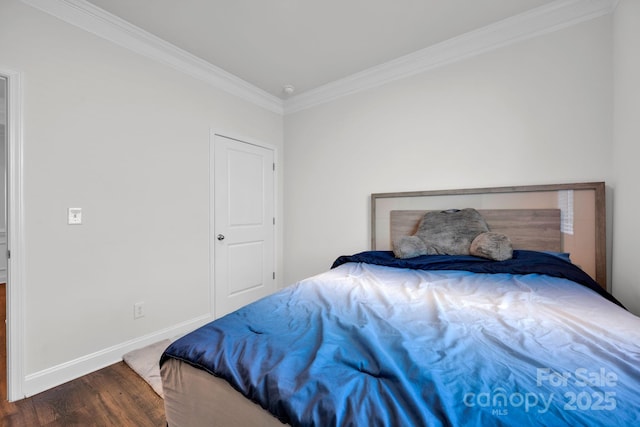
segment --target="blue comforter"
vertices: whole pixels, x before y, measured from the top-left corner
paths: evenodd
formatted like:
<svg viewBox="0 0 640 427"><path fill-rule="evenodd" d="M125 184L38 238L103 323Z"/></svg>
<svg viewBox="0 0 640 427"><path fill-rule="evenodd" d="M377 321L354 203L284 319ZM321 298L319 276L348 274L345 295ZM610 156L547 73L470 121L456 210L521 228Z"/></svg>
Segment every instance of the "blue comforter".
<svg viewBox="0 0 640 427"><path fill-rule="evenodd" d="M599 291L565 278L532 272L471 272L442 268L430 271L381 265L382 252L337 259L334 269L298 283L213 322L174 342L162 355L161 364L169 358L176 358L225 379L237 390L283 421L295 426L346 426L625 425L639 425L640 375L640 319L602 297ZM464 258L448 257L452 263L465 262ZM359 256L374 257L365 262Z"/></svg>
<svg viewBox="0 0 640 427"><path fill-rule="evenodd" d="M405 259L396 258L391 251L367 251L352 255L339 257L332 265L332 269L347 262L361 262L392 267L425 270L459 270L480 273L542 274L550 276L569 279L593 290L610 301L622 307L623 305L582 270L571 263L568 258L564 258L559 254L525 250L515 250L511 259L499 262L473 256L428 255Z"/></svg>

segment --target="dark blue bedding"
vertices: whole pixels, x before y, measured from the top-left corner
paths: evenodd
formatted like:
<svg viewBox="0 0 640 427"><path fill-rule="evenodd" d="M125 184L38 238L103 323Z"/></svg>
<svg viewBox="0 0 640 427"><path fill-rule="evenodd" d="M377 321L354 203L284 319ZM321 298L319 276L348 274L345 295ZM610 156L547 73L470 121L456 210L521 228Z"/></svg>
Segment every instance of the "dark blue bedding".
<svg viewBox="0 0 640 427"><path fill-rule="evenodd" d="M552 254L537 251L521 250L514 250L512 259L498 262L478 257L470 256L427 255L404 259L396 258L392 251L367 251L352 255L339 257L332 265L332 269L347 262L361 262L392 267L425 270L458 270L479 273L543 274L554 277L565 278L586 286L610 301L622 307L623 305L582 270L570 262Z"/></svg>
<svg viewBox="0 0 640 427"><path fill-rule="evenodd" d="M476 264L480 269L495 268L474 260L437 257L419 261L439 268L428 271L397 265L393 267L379 265L388 255L378 252L339 258L330 271L298 283L206 325L174 342L162 355L161 365L171 357L225 379L237 390L284 422L297 426L413 426L640 425L640 320L587 287L565 278L538 273L460 271L456 263ZM524 255L520 253L512 263L518 269Z"/></svg>

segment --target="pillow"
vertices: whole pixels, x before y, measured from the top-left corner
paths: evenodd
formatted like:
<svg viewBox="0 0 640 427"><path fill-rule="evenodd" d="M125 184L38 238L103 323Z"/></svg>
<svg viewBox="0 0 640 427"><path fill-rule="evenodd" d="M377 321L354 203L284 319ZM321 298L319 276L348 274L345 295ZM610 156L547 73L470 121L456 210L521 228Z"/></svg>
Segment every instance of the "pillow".
<svg viewBox="0 0 640 427"><path fill-rule="evenodd" d="M393 251L396 258L413 258L418 256L427 254L427 248L424 242L419 237L415 236L403 236L399 239L393 242Z"/></svg>
<svg viewBox="0 0 640 427"><path fill-rule="evenodd" d="M427 250L427 254L450 255L469 255L469 248L473 240L478 234L489 231L488 226L482 216L474 209L469 208L460 210L456 209L441 211L432 211L425 214L419 225L415 235L421 238L425 243Z"/></svg>
<svg viewBox="0 0 640 427"><path fill-rule="evenodd" d="M471 255L499 261L507 260L512 258L512 245L510 239L504 234L492 232L486 232L478 235L472 242L469 251Z"/></svg>
<svg viewBox="0 0 640 427"><path fill-rule="evenodd" d="M474 253L469 252L473 241L480 235L490 232L488 225L477 210L469 208L460 210L456 209L427 212L420 221L416 233L412 236L404 236L393 242L393 252L397 258L410 258L422 255L474 255L497 260L509 259L512 255L511 243L507 236L498 233L494 233L478 241L474 248Z"/></svg>

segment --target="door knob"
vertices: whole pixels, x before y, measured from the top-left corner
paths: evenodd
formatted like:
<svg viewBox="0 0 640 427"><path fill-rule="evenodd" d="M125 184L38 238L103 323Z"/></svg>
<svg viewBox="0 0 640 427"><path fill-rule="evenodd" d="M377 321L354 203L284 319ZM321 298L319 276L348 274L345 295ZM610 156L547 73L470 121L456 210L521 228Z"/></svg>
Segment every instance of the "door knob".
<svg viewBox="0 0 640 427"><path fill-rule="evenodd" d="M218 234L217 237L218 240L221 241L225 239L225 236L221 234Z"/></svg>

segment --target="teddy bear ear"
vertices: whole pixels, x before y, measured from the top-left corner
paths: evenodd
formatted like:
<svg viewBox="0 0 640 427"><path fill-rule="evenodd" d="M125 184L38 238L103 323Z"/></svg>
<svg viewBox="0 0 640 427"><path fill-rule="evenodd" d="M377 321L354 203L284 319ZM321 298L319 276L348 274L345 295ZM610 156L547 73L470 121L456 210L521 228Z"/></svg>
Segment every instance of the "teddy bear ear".
<svg viewBox="0 0 640 427"><path fill-rule="evenodd" d="M472 242L469 251L471 256L472 255L498 261L503 261L512 258L513 249L509 237L501 233L491 232L480 233Z"/></svg>
<svg viewBox="0 0 640 427"><path fill-rule="evenodd" d="M415 236L403 236L393 242L393 249L394 255L398 258L412 258L418 256L427 254L427 248L425 244L419 237Z"/></svg>

